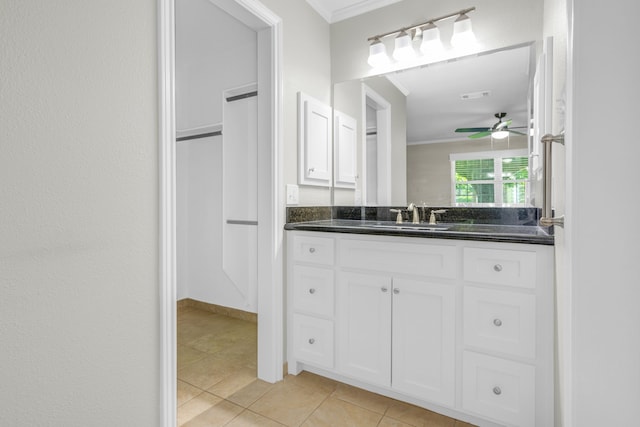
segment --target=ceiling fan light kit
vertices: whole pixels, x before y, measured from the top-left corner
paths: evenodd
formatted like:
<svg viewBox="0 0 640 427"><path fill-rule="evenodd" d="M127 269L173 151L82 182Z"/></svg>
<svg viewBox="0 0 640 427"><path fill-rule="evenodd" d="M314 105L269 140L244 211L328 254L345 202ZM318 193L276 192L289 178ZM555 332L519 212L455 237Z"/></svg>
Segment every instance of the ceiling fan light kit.
<svg viewBox="0 0 640 427"><path fill-rule="evenodd" d="M417 58L418 54L413 45L414 40L420 40L419 52L426 56L432 56L443 53L444 49L440 36L440 30L434 23L456 17L451 43L455 48L465 48L473 45L476 39L472 30L471 21L467 14L475 10L475 6L463 10L445 15L414 25L370 37L368 41L370 42L368 64L375 68L383 67L390 64L391 60L386 53L386 48L382 39L395 35L393 58L398 62L408 62Z"/></svg>
<svg viewBox="0 0 640 427"><path fill-rule="evenodd" d="M472 133L468 138L475 139L483 138L491 135L492 140L495 139L501 140L509 137L511 133L521 135L526 135L526 134L513 129L527 128L525 127L519 127L509 128L512 122L511 120L501 121L508 114L504 112L493 114L499 120L491 127L456 128L455 132L462 133Z"/></svg>

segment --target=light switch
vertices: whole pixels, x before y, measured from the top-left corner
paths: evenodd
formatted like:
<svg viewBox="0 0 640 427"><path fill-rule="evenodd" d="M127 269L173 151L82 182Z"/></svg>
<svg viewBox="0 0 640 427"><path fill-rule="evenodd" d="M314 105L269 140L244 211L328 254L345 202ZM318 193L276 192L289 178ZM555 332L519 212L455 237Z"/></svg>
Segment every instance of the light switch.
<svg viewBox="0 0 640 427"><path fill-rule="evenodd" d="M289 205L297 205L299 202L299 188L297 185L291 184L287 184L286 187L286 204Z"/></svg>

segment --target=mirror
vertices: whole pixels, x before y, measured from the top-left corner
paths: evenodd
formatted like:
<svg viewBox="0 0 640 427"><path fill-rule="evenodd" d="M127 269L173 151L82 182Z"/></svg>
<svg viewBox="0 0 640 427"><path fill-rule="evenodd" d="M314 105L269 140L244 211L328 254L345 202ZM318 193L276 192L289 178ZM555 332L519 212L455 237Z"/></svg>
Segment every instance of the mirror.
<svg viewBox="0 0 640 427"><path fill-rule="evenodd" d="M475 154L486 156L488 152L503 156L513 155L512 150L520 150L518 155L527 157L529 153L533 78L535 67L535 48L533 42L427 65L384 75L339 83L334 86L334 109L354 118L357 123L357 169L358 177L355 190L334 188L334 205L404 205L411 201L419 205L442 206L466 205L453 196L457 188L452 182L451 159L473 158ZM490 132L454 132L460 128L492 128L501 121L508 123L508 138L496 140ZM490 205L507 206L506 200ZM529 205L528 200L520 199L519 205ZM505 118L495 115L500 113L506 113Z"/></svg>

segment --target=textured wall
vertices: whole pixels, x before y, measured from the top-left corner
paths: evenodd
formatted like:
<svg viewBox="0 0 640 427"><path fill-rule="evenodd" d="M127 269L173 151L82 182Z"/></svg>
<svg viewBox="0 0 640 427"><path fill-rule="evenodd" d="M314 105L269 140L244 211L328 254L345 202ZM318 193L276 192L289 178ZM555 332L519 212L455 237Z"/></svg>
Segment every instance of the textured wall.
<svg viewBox="0 0 640 427"><path fill-rule="evenodd" d="M0 0L0 11L0 196L0 402L0 425L7 426L134 426L157 426L159 422L158 226L156 2L152 0L133 2L118 0L35 2Z"/></svg>

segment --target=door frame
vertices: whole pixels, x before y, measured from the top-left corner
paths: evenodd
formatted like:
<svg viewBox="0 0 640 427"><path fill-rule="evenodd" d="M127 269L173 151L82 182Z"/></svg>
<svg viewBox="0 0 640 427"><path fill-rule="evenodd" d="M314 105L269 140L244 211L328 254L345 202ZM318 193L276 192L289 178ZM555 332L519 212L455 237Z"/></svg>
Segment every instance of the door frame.
<svg viewBox="0 0 640 427"><path fill-rule="evenodd" d="M258 232L258 377L269 382L280 381L283 376L283 295L282 246L285 215L281 185L282 181L282 20L257 0L210 0L214 4L255 30L258 36L258 86L260 90L258 129L261 136L259 156L270 160L259 166L259 223L268 224ZM177 265L176 252L176 168L175 63L175 0L158 0L158 45L159 185L159 224L160 344L160 426L175 427L177 410L176 389L177 384L176 295Z"/></svg>

